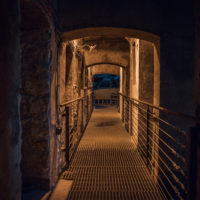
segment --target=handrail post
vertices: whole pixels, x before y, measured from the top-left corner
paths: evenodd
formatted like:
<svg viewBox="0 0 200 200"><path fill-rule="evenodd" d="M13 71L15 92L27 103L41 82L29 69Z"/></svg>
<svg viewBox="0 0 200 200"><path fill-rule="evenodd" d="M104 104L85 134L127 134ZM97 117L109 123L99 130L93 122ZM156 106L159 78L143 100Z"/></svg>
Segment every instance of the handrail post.
<svg viewBox="0 0 200 200"><path fill-rule="evenodd" d="M132 103L133 102L129 101L129 135L132 136Z"/></svg>
<svg viewBox="0 0 200 200"><path fill-rule="evenodd" d="M81 107L81 136L83 133L83 124L84 116L83 103L84 102L82 98L80 101Z"/></svg>
<svg viewBox="0 0 200 200"><path fill-rule="evenodd" d="M66 127L66 137L65 135L66 139L66 151L65 155L66 163L67 167L69 164L69 107L67 106L65 106L65 113Z"/></svg>
<svg viewBox="0 0 200 200"><path fill-rule="evenodd" d="M124 97L122 95L122 122L124 122Z"/></svg>
<svg viewBox="0 0 200 200"><path fill-rule="evenodd" d="M146 139L146 143L147 147L146 148L146 153L147 165L148 167L150 163L149 162L150 152L149 154L150 148L149 141L150 137L149 139L150 130L149 132L150 126L150 121L149 123L150 117L150 110L148 105L147 108L147 130Z"/></svg>
<svg viewBox="0 0 200 200"><path fill-rule="evenodd" d="M86 123L88 123L88 119L89 107L88 103L89 105L89 99L87 94L86 100L87 104L86 107L87 105L87 110Z"/></svg>
<svg viewBox="0 0 200 200"><path fill-rule="evenodd" d="M197 172L198 168L197 169L198 163L198 142L200 138L200 130L199 126L191 128L190 128L188 140L188 150L189 154L188 171L188 193L187 200L193 200L197 199L197 195L196 197L197 191L197 180L198 182L197 174L198 176Z"/></svg>

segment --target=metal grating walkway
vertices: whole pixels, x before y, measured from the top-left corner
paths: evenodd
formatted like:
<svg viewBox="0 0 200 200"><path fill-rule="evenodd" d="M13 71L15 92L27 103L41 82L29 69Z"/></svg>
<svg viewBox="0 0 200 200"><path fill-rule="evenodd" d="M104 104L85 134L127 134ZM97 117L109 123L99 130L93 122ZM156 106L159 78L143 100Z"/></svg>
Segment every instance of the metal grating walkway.
<svg viewBox="0 0 200 200"><path fill-rule="evenodd" d="M134 148L133 144L122 123L115 107L109 107L101 109L95 109L92 116L85 133L80 143L74 158L68 170L64 173L63 178L73 180L72 187L67 200L94 200L98 199L105 200L112 200L117 199L121 200L126 199L128 200L133 199L137 200L144 199L150 200L161 199L165 199L165 198L161 191L154 183L150 174L139 154Z"/></svg>

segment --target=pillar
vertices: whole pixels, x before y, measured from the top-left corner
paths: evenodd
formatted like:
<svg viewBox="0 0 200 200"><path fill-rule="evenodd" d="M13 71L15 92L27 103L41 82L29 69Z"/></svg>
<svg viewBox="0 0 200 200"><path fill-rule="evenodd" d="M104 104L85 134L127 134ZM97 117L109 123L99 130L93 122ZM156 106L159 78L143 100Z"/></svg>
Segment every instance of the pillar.
<svg viewBox="0 0 200 200"><path fill-rule="evenodd" d="M154 63L157 62L155 49L155 45L152 43L147 41L141 40L140 41L140 55L139 57L140 61L139 86L139 99L149 103L151 104L158 105L159 100L157 97L158 93L159 75L159 71L158 64ZM149 147L150 145L149 151L149 155L152 155L149 159L153 165L152 173L155 179L155 181L157 181L158 171L158 145L159 136L158 138L159 132L159 123L156 121L151 120L150 124L149 122L149 127L146 127L146 133L149 134ZM149 109L149 111L159 115L159 114L158 110L154 109ZM139 117L140 121L142 121L144 124L148 122L143 117ZM139 138L143 138L140 134L144 134L140 128L139 129ZM145 116L146 114L147 113L141 110L141 114ZM143 108L146 109L146 106ZM152 130L153 131L148 131L148 130ZM144 105L140 105L141 107Z"/></svg>
<svg viewBox="0 0 200 200"><path fill-rule="evenodd" d="M132 98L139 99L139 39L129 38L126 39L129 41L130 47L130 62L129 85L129 96ZM129 114L129 119L131 119L130 126L128 127L130 127L129 131L132 127L132 131L130 132L134 143L135 144L135 148L137 148L138 144L138 111L137 107L133 104L129 107L130 115ZM137 103L136 101L135 103Z"/></svg>

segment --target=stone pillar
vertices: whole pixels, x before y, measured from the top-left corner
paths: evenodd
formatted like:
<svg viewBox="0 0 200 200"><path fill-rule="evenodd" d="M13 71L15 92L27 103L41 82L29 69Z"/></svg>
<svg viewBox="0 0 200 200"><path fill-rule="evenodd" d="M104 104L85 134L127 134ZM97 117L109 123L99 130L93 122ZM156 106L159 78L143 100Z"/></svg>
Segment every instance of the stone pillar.
<svg viewBox="0 0 200 200"><path fill-rule="evenodd" d="M130 97L134 97L134 91L133 87L136 81L135 66L136 68L135 63L135 40L131 38L129 39L128 39L130 47L130 56L129 73L129 95ZM130 103L129 106L129 122L130 120L129 127L129 135L132 136L134 132L133 116L133 111L134 105Z"/></svg>
<svg viewBox="0 0 200 200"><path fill-rule="evenodd" d="M20 40L19 36L20 20L19 4L19 0L14 1L10 0L3 0L0 4L1 12L0 10L1 19L0 23L1 27L0 36L1 40L0 41L0 68L1 66L0 78L1 82L0 87L0 92L1 96L0 101L0 165L0 200L16 200L21 199L21 174L20 170L21 152L21 130L19 110L20 98L19 90L20 86L21 79L20 75L21 71L20 56Z"/></svg>
<svg viewBox="0 0 200 200"><path fill-rule="evenodd" d="M153 43L147 41L141 40L140 41L140 63L139 84L139 99L149 103L157 105L155 101L157 101L156 96L155 98L154 92L155 86L154 79L157 80L158 78L156 73L157 71L154 62L154 54L155 48ZM158 126L158 122L152 120L149 124L149 127L146 127L146 133L149 134L149 138L151 138L149 143L149 145L153 147L148 150L153 152L151 153L149 151L149 155L153 155L151 156L153 157L149 158L153 164L154 168L152 169L152 173L155 179L155 181L157 181L158 173L158 139L159 131ZM145 124L147 123L145 119L143 117L139 117L140 122L141 121ZM140 134L143 134L143 132L139 126L139 138L143 138ZM157 110L149 109L150 112L153 112L159 114ZM147 112L143 112L141 109L141 114L145 116ZM153 131L148 131L148 129L152 130ZM146 106L143 108L146 109ZM141 107L144 105L140 105ZM156 90L155 93L157 92Z"/></svg>
<svg viewBox="0 0 200 200"><path fill-rule="evenodd" d="M128 42L129 40L130 48L130 66L129 81L130 79L129 86L129 96L132 98L139 99L139 39L127 38ZM138 111L137 107L133 104L131 108L131 105L129 109L130 112L129 119L133 120L130 122L130 126L128 127L132 128L133 131L130 132L132 136L133 141L135 145L135 148L137 148L138 142ZM132 117L131 115L132 113Z"/></svg>
<svg viewBox="0 0 200 200"><path fill-rule="evenodd" d="M136 76L135 69L136 71L135 60L135 40L130 38L128 41L129 41L130 49L130 72L129 77L130 75L129 80L130 80L129 83L129 95L130 97L134 97L134 86L136 82Z"/></svg>
<svg viewBox="0 0 200 200"><path fill-rule="evenodd" d="M72 96L73 94L73 98L77 98L78 96L78 86L79 88L78 83L78 66L79 62L78 64L78 59L76 55L76 52L73 52L72 65L71 63L72 76L72 80L73 92Z"/></svg>

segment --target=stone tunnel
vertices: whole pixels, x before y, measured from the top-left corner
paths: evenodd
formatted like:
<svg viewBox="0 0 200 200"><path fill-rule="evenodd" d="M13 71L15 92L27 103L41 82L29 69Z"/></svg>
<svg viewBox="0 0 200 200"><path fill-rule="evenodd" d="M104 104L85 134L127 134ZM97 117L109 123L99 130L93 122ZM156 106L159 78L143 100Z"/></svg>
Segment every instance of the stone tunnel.
<svg viewBox="0 0 200 200"><path fill-rule="evenodd" d="M2 11L1 31L0 35L3 39L0 44L1 53L0 64L1 68L0 105L0 199L5 200L21 199L26 200L54 200L137 199L181 199L196 200L200 198L199 189L200 159L199 142L199 105L200 33L199 2L177 3L171 4L166 1L162 3L146 0L120 3L109 1L96 1L32 0L3 0Z"/></svg>

